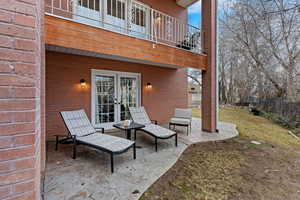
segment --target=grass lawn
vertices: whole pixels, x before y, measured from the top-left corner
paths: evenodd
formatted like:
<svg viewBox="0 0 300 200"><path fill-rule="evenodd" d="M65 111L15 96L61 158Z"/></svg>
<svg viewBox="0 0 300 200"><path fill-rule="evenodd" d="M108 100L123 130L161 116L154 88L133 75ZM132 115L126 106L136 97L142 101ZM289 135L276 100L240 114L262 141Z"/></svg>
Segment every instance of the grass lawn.
<svg viewBox="0 0 300 200"><path fill-rule="evenodd" d="M250 114L247 110L241 109L220 109L220 119L221 121L233 123L237 125L239 133L240 133L241 137L246 138L244 137L254 140L259 140L265 141L271 143L275 145L280 145L288 148L299 147L299 141L296 140L288 134L288 130L276 124L269 120L259 116L255 116ZM193 116L200 118L201 114L199 109L193 109Z"/></svg>
<svg viewBox="0 0 300 200"><path fill-rule="evenodd" d="M300 199L300 142L288 134L288 130L262 117L250 115L247 110L237 109L222 109L220 112L220 120L237 124L240 137L228 141L212 143L202 143L194 145L188 148L174 166L143 194L140 200L153 200L157 199L166 200L232 200L258 200L262 199L267 200L293 200ZM194 117L200 117L200 110L195 109L193 112ZM259 141L262 145L256 145L251 143L252 140Z"/></svg>

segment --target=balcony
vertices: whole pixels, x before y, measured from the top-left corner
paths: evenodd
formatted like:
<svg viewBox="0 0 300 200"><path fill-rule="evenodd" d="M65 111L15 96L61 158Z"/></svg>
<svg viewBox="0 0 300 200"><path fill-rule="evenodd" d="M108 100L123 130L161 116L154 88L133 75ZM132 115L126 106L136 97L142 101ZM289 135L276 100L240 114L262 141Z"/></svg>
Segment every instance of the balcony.
<svg viewBox="0 0 300 200"><path fill-rule="evenodd" d="M202 33L200 29L187 24L176 18L154 9L147 5L139 2L128 0L46 0L45 11L47 16L46 21L46 37L50 36L50 32L56 30L56 35L52 35L52 39L59 40L59 37L63 37L63 33L71 35L73 31L77 30L77 33L73 33L73 36L83 34L78 38L73 38L78 41L87 40L90 38L96 38L96 35L92 35L86 34L86 38L83 32L78 33L84 29L88 29L95 28L103 30L101 34L103 40L112 39L112 34L120 34L118 36L114 35L113 37L118 38L123 45L127 44L127 51L133 48L146 47L142 49L149 52L143 52L146 60L150 57L166 60L158 63L164 63L168 65L177 65L205 69L205 57L202 53ZM107 49L120 49L113 43L121 43L114 39L108 44ZM137 51L125 57L140 59L137 55L142 53ZM165 52L167 58L163 58L161 52ZM194 61L185 62L184 59L194 59ZM105 54L114 55L112 52L104 52ZM76 25L73 23L85 25L85 27ZM92 45L90 45L88 51L94 51L94 49L90 49ZM68 20L69 23L66 27L65 25ZM142 40L138 42L134 38ZM200 56L192 55L188 53L196 54ZM152 51L156 48L157 53ZM55 20L52 17L59 18ZM60 27L57 26L61 22ZM107 34L108 30L111 34ZM125 38L120 35L127 36ZM100 40L99 36L96 40ZM62 30L58 31L59 27ZM101 35L98 32L97 36ZM64 29L70 29L69 31Z"/></svg>
<svg viewBox="0 0 300 200"><path fill-rule="evenodd" d="M46 14L63 17L76 22L105 29L119 33L151 41L155 43L159 43L191 51L195 53L202 53L202 48L201 41L202 33L200 29L185 23L171 16L157 10L153 9L146 5L136 1L114 0L108 0L104 1L98 0L46 0Z"/></svg>

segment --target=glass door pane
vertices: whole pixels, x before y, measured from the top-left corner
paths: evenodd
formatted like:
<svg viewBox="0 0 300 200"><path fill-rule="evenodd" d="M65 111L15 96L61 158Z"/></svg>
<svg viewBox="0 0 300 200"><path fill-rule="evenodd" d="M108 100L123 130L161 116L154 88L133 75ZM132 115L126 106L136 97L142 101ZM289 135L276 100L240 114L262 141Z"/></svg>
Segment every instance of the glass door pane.
<svg viewBox="0 0 300 200"><path fill-rule="evenodd" d="M106 12L105 19L105 28L106 28L113 31L120 32L126 32L126 17L127 5L125 0L105 0L105 14Z"/></svg>
<svg viewBox="0 0 300 200"><path fill-rule="evenodd" d="M150 32L149 28L150 12L150 7L147 6L147 5L134 1L132 1L131 12L131 17L132 15L131 21L130 34L137 37L145 39L148 38Z"/></svg>
<svg viewBox="0 0 300 200"><path fill-rule="evenodd" d="M99 0L76 0L77 4L76 5L76 11L75 20L76 20L81 23L83 23L89 25L100 26L101 24L101 15L100 11L101 1Z"/></svg>
<svg viewBox="0 0 300 200"><path fill-rule="evenodd" d="M129 107L134 107L138 106L139 97L138 88L138 78L134 77L120 77L119 95L120 97L120 119L121 121L125 120L130 119Z"/></svg>
<svg viewBox="0 0 300 200"><path fill-rule="evenodd" d="M116 95L115 97L116 92L115 83L116 79L115 76L97 75L95 78L95 90L96 88L95 95L95 123L98 124L108 123L112 123L116 121L116 114L115 101Z"/></svg>

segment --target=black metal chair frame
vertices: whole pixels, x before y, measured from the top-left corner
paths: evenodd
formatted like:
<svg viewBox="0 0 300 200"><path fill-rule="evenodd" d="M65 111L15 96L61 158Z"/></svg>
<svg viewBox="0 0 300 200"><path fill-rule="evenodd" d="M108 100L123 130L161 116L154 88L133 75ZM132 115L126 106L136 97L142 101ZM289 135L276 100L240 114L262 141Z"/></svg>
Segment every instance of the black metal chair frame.
<svg viewBox="0 0 300 200"><path fill-rule="evenodd" d="M111 164L111 173L114 173L114 156L117 155L127 152L132 146L133 148L133 158L136 159L136 145L135 143L127 148L121 151L115 152L113 152L109 150L99 146L88 143L82 142L83 141L78 141L76 136L73 136L73 159L76 159L77 149L77 145L85 145L110 154ZM95 134L97 134L96 132Z"/></svg>
<svg viewBox="0 0 300 200"><path fill-rule="evenodd" d="M144 129L135 129L134 134L134 140L136 140L136 132L139 130L144 132L155 138L155 149L156 153L158 150L158 139L167 139L171 138L175 136L175 145L177 148L178 144L178 136L176 131L175 134L172 135L168 137L158 137L151 133L151 132L143 130ZM150 120L156 124L154 125L157 125L157 121L155 120Z"/></svg>
<svg viewBox="0 0 300 200"><path fill-rule="evenodd" d="M96 149L110 154L111 164L111 173L114 173L114 155L118 155L127 152L132 146L133 148L133 158L136 159L136 145L134 141L133 145L132 145L125 149L121 151L114 152L102 147L88 143L80 141L77 140L77 136L75 135L71 135L68 129L68 131L68 135L69 133L68 139L70 139L71 138L73 142L73 154L72 158L75 159L76 159L77 155L77 145L85 145ZM62 117L65 127L68 128L62 116L60 117ZM94 134L100 134L97 132L84 136L88 136ZM102 135L104 132L104 128L101 129ZM57 143L56 148L58 144L59 143ZM61 115L61 113L59 114ZM57 140L58 142L58 139Z"/></svg>
<svg viewBox="0 0 300 200"><path fill-rule="evenodd" d="M173 126L173 130L174 130L176 126L180 126L187 127L187 135L189 135L189 130L191 133L191 123L189 124L181 124L169 122L169 128L170 130L172 125Z"/></svg>

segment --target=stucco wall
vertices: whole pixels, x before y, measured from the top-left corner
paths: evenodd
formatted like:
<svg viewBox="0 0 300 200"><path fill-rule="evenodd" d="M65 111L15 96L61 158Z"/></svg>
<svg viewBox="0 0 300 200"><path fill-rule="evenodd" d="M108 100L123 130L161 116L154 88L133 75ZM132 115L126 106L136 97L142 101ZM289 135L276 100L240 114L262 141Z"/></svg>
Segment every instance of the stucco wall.
<svg viewBox="0 0 300 200"><path fill-rule="evenodd" d="M152 8L160 11L164 13L177 18L183 21L183 22L187 22L187 9L182 7L177 4L176 5L176 0L138 0L141 2L146 4Z"/></svg>

